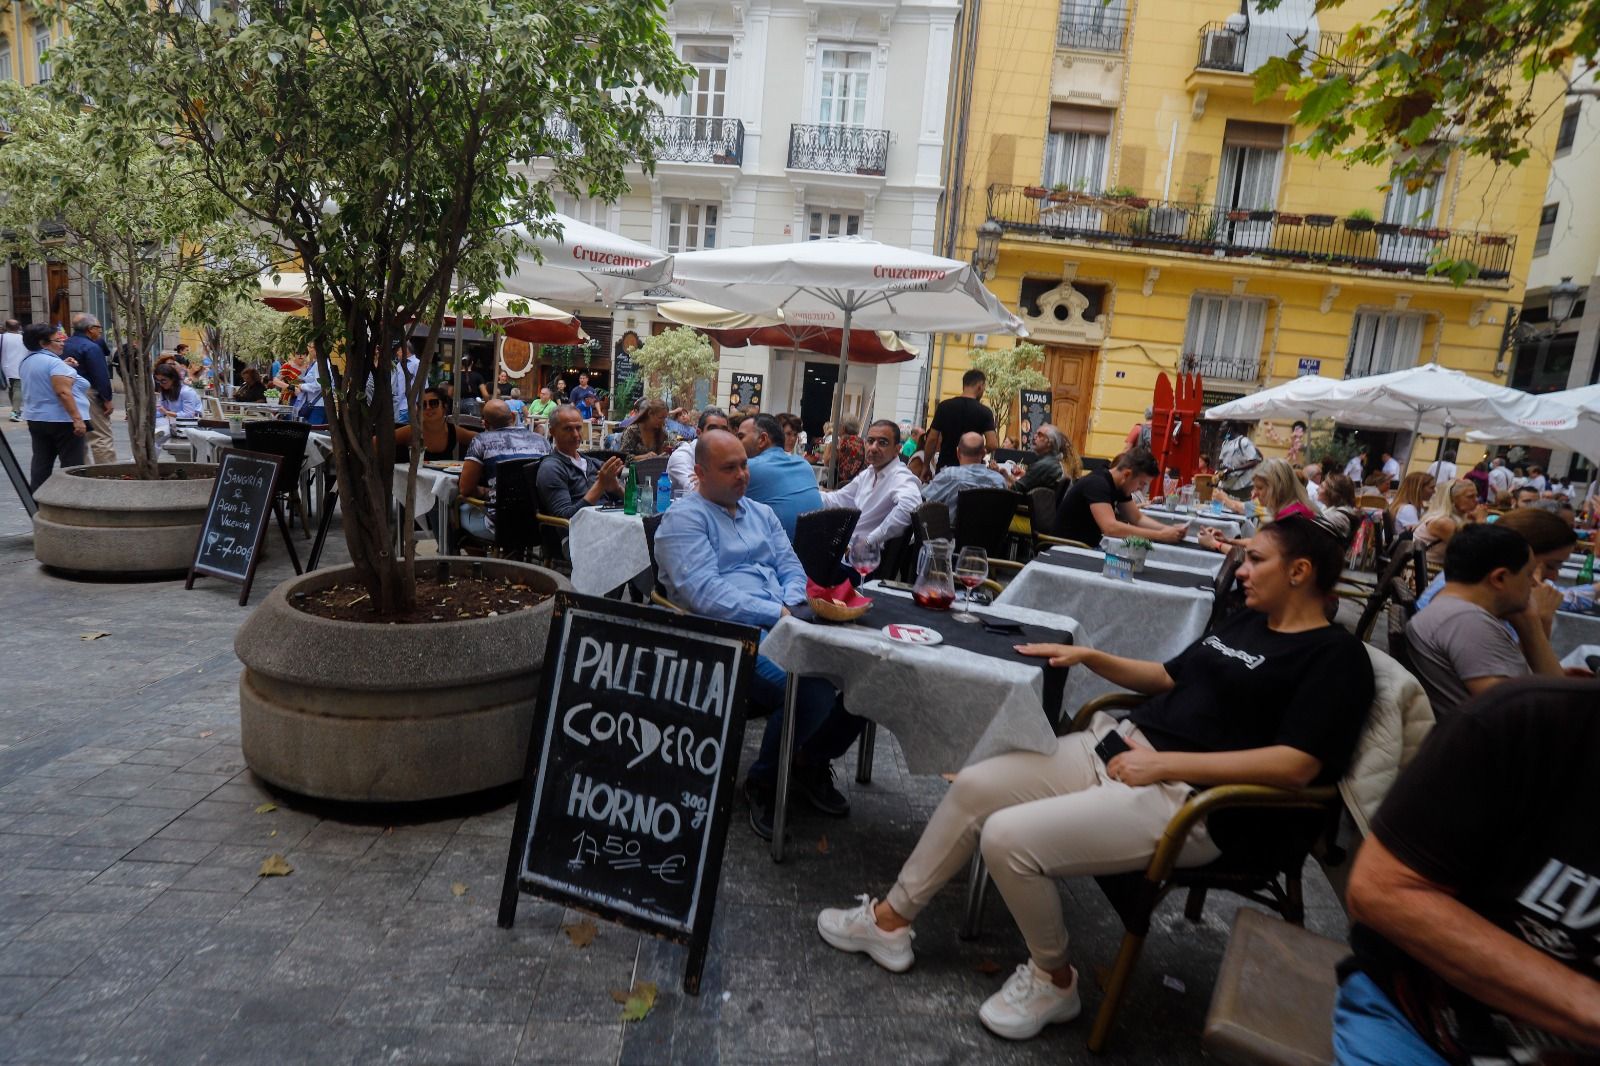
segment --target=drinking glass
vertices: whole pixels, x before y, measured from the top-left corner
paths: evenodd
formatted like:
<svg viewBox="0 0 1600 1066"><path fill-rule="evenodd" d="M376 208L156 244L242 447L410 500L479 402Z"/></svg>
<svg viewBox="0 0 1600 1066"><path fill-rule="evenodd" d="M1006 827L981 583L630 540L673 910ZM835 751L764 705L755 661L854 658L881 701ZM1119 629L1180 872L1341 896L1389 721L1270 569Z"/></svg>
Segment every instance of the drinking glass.
<svg viewBox="0 0 1600 1066"><path fill-rule="evenodd" d="M957 581L963 586L966 596L966 602L963 611L952 616L954 620L965 623L978 622L979 617L971 613L972 591L988 577L989 564L986 551L983 547L969 546L961 549L956 563L955 574Z"/></svg>
<svg viewBox="0 0 1600 1066"><path fill-rule="evenodd" d="M881 546L864 536L855 538L851 543L848 554L849 565L860 575L863 582L878 568L881 558Z"/></svg>

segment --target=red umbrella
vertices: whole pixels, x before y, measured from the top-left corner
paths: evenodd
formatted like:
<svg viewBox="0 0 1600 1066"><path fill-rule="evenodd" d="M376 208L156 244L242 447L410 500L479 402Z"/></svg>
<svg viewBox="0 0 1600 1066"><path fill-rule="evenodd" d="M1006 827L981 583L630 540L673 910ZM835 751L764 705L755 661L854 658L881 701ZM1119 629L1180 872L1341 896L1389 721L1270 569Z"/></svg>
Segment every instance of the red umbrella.
<svg viewBox="0 0 1600 1066"><path fill-rule="evenodd" d="M799 349L835 358L840 354L842 328L789 323L781 315L767 316L735 312L694 301L670 301L659 305L657 310L669 320L699 329L725 347L764 346ZM893 331L852 330L850 338L851 360L869 364L897 363L915 359L919 350L906 344Z"/></svg>

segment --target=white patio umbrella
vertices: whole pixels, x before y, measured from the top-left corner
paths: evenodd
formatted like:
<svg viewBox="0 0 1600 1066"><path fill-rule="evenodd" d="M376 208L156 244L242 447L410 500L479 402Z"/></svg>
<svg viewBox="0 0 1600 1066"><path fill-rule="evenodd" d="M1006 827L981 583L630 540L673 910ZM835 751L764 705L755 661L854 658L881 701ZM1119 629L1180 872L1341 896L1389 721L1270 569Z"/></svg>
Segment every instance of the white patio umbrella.
<svg viewBox="0 0 1600 1066"><path fill-rule="evenodd" d="M987 290L971 264L854 237L682 253L674 261L672 287L688 297L731 310L765 315L780 310L789 325L840 328L840 367L832 411L833 423L840 424L852 329L1027 334L1023 324ZM835 480L837 451L828 473L830 486Z"/></svg>
<svg viewBox="0 0 1600 1066"><path fill-rule="evenodd" d="M1207 409L1203 417L1209 420L1250 421L1268 419L1302 419L1307 421L1326 416L1329 394L1341 383L1336 379L1312 375L1293 379L1286 382Z"/></svg>
<svg viewBox="0 0 1600 1066"><path fill-rule="evenodd" d="M1481 441L1532 443L1568 449L1600 463L1600 384L1573 389L1533 395L1540 405L1540 417L1537 422L1518 419L1517 425L1521 432L1515 435L1470 433L1468 439ZM1561 416L1570 412L1574 423L1568 427Z"/></svg>
<svg viewBox="0 0 1600 1066"><path fill-rule="evenodd" d="M1571 431L1577 424L1577 414L1572 408L1541 402L1542 398L1431 363L1385 374L1344 380L1328 393L1325 417L1362 425L1410 428L1412 435L1406 460L1409 466L1418 433L1440 436L1439 452L1442 456L1444 438L1461 431L1479 431L1485 439L1514 440L1531 432Z"/></svg>
<svg viewBox="0 0 1600 1066"><path fill-rule="evenodd" d="M502 289L509 294L563 303L613 303L622 295L667 283L673 272L673 256L641 243L563 215L555 216L562 229L558 236L533 236L521 225L513 231L532 247L517 257L516 269L503 280Z"/></svg>

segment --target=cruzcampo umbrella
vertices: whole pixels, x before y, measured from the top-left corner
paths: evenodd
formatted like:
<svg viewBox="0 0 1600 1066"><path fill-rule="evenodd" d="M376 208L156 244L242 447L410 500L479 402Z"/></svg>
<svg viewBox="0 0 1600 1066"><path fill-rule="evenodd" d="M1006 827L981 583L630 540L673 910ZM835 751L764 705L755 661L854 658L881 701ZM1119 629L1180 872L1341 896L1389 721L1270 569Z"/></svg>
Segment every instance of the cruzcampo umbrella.
<svg viewBox="0 0 1600 1066"><path fill-rule="evenodd" d="M1302 419L1308 422L1326 415L1329 394L1341 383L1336 379L1312 375L1292 379L1280 385L1260 390L1206 410L1204 417L1209 420L1225 420L1248 421L1271 419L1286 420Z"/></svg>
<svg viewBox="0 0 1600 1066"><path fill-rule="evenodd" d="M713 338L723 347L763 346L798 349L828 356L837 356L841 347L841 331L833 328L789 325L781 315L762 315L733 311L692 300L678 300L658 304L655 310L668 320L700 330ZM857 330L852 330L849 344L850 358L857 363L877 365L910 361L919 354L919 349L908 344L892 331Z"/></svg>
<svg viewBox="0 0 1600 1066"><path fill-rule="evenodd" d="M1535 421L1518 418L1519 435L1491 435L1475 432L1468 435L1470 440L1527 443L1568 449L1584 456L1593 462L1600 463L1600 384L1534 395L1540 406L1539 419ZM1569 412L1574 416L1574 424L1567 426L1563 417Z"/></svg>
<svg viewBox="0 0 1600 1066"><path fill-rule="evenodd" d="M569 304L610 304L628 293L666 284L673 271L673 256L641 243L563 215L555 216L562 232L554 236L534 236L523 226L514 230L530 247L518 256L515 269L502 282L501 289L510 294Z"/></svg>
<svg viewBox="0 0 1600 1066"><path fill-rule="evenodd" d="M845 237L678 254L673 265L672 288L688 297L731 310L763 314L781 313L787 325L840 329L840 368L832 412L833 424L840 425L852 330L862 329L916 332L1010 333L1025 335L1023 324L988 291L971 264L855 237ZM829 485L835 483L837 451L828 473Z"/></svg>
<svg viewBox="0 0 1600 1066"><path fill-rule="evenodd" d="M460 323L468 328L481 328L481 323L493 323L499 326L506 336L532 344L576 344L585 342L588 338L575 316L568 312L528 298L502 292L494 294L482 304L476 313L463 316ZM452 325L457 324L455 312L447 311L444 322Z"/></svg>

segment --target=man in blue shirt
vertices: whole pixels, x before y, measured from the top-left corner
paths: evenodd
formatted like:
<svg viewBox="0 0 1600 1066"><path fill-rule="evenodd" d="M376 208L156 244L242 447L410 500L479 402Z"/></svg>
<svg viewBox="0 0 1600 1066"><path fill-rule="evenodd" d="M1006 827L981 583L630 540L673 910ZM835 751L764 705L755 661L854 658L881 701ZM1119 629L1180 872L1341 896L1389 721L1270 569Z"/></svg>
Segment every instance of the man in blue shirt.
<svg viewBox="0 0 1600 1066"><path fill-rule="evenodd" d="M795 605L806 601L806 575L771 508L746 496L749 474L745 449L731 432L709 429L696 441L697 490L683 497L665 514L654 540L659 577L672 601L689 612L770 629ZM794 780L801 796L823 813L842 818L850 803L832 782L832 760L844 754L862 730L863 720L845 711L834 689L819 678L802 678L798 692ZM758 757L749 770L745 786L753 830L770 840L787 674L775 662L758 655L752 701L771 710Z"/></svg>
<svg viewBox="0 0 1600 1066"><path fill-rule="evenodd" d="M65 346L63 357L89 383L91 420L88 438L94 464L116 463L116 454L110 419L113 408L113 393L106 352L102 344L102 327L95 315L81 314L72 318L72 334Z"/></svg>
<svg viewBox="0 0 1600 1066"><path fill-rule="evenodd" d="M1006 479L997 471L984 466L985 447L983 437L974 431L960 436L957 449L958 465L941 467L934 479L923 487L922 496L925 501L944 503L948 508L952 529L956 519L959 494L970 489L991 488L1005 489Z"/></svg>
<svg viewBox="0 0 1600 1066"><path fill-rule="evenodd" d="M598 393L589 385L589 374L580 372L578 386L571 391L570 401L578 410L585 421L591 420L594 413L594 404Z"/></svg>
<svg viewBox="0 0 1600 1066"><path fill-rule="evenodd" d="M813 466L801 457L787 453L783 448L784 436L781 423L771 414L756 414L741 421L738 433L748 457L749 484L745 497L768 505L778 517L790 542L794 540L797 517L802 513L822 509L823 505Z"/></svg>

